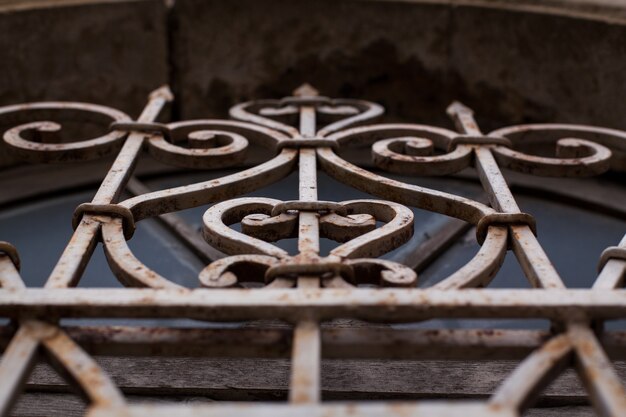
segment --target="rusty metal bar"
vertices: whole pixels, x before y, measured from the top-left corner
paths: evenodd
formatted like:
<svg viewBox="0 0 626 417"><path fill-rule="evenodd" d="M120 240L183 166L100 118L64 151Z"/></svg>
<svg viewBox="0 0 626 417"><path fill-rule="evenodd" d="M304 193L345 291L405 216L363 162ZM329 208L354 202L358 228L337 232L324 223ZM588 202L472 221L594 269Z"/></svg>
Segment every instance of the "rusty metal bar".
<svg viewBox="0 0 626 417"><path fill-rule="evenodd" d="M100 229L100 222L92 216L86 215L82 219L46 283L46 288L61 288L75 286L78 282L96 246L98 233ZM128 136L122 148L92 201L93 204L106 204L114 202L123 190L125 184L131 175L147 134L132 131ZM169 87L162 87L151 94L147 105L137 120L143 122L150 122L155 120L165 104L173 99Z"/></svg>
<svg viewBox="0 0 626 417"><path fill-rule="evenodd" d="M531 405L537 396L568 364L573 347L566 335L560 335L550 340L526 358L497 390L490 399L491 404L516 409L521 413Z"/></svg>
<svg viewBox="0 0 626 417"><path fill-rule="evenodd" d="M381 416L399 417L403 416L428 417L514 417L518 415L513 409L509 409L467 401L457 401L453 403L435 402L424 401L419 403L396 402L390 403L369 402L365 403L343 403L310 405L254 404L242 404L234 403L228 404L203 406L133 405L121 408L94 408L87 413L87 417L117 417L121 415L127 417L168 417L174 415L181 417L197 417L209 414L216 417L227 417L235 415L243 415L255 417L335 417L353 415L368 417Z"/></svg>
<svg viewBox="0 0 626 417"><path fill-rule="evenodd" d="M20 394L27 379L36 361L39 344L39 339L33 336L31 329L22 326L13 338L11 343L4 352L0 366L0 395L0 415L4 416L9 414L12 407Z"/></svg>
<svg viewBox="0 0 626 417"><path fill-rule="evenodd" d="M293 345L291 367L291 375L289 399L294 404L316 403L320 401L320 363L321 359L320 348L320 330L319 323L313 319L307 319L296 323L293 335ZM319 213L308 211L300 211L298 215L298 247L299 255L304 262L308 259L319 259L319 241L320 237L319 224ZM299 149L299 199L303 202L310 202L317 201L317 177L316 154L315 149ZM316 109L312 106L301 106L300 111L300 135L304 138L313 138L316 133ZM320 287L320 276L299 275L297 279L297 288L302 289L312 289ZM295 96L302 98L314 97L318 95L316 91L311 89L301 89Z"/></svg>
<svg viewBox="0 0 626 417"><path fill-rule="evenodd" d="M303 289L296 291L289 289L270 289L259 291L228 289L224 290L202 289L191 290L125 289L57 289L53 291L35 288L21 290L0 290L0 316L14 318L40 316L52 317L55 312L60 317L171 317L191 317L217 321L257 318L278 318L292 321L312 314L321 319L337 317L354 317L386 322L419 320L438 317L490 318L497 309L498 318L543 318L561 320L584 318L626 318L626 290L605 291L578 289L539 291L531 289L466 289L462 290L408 289Z"/></svg>
<svg viewBox="0 0 626 417"><path fill-rule="evenodd" d="M161 215L157 218L167 229L202 261L208 264L213 261L227 256L213 248L203 239L200 233L191 227L178 215L174 213L169 213ZM132 195L137 196L153 192L147 186L136 178L131 177L125 187Z"/></svg>
<svg viewBox="0 0 626 417"><path fill-rule="evenodd" d="M37 322L33 324L40 336L42 347L44 347L49 359L62 374L67 374L75 383L88 399L91 405L98 406L112 406L125 404L124 396L111 380L107 374L103 372L95 360L85 353L76 343L57 327L49 324Z"/></svg>
<svg viewBox="0 0 626 417"><path fill-rule="evenodd" d="M596 411L603 416L618 416L626 411L626 392L611 363L588 324L578 322L568 325L568 333L576 353L576 367L595 407Z"/></svg>
<svg viewBox="0 0 626 417"><path fill-rule="evenodd" d="M626 409L626 394L606 354L624 358L625 335L618 332L601 332L603 320L626 318L626 293L624 289L626 237L601 255L600 274L592 289L567 289L536 237L537 227L531 214L521 212L502 173L502 168L543 176L592 176L623 163L613 153L626 151L625 132L579 125L531 125L508 127L483 135L468 107L456 102L447 109L459 132L419 124L379 124L353 128L382 114L382 107L365 101L323 97L312 86L303 85L289 98L242 103L230 109L233 120L198 120L161 124L154 121L172 94L165 87L154 92L136 122L117 110L80 103L38 103L0 108L0 118L31 111L37 115L65 111L84 114L85 120L107 120L113 130L100 138L58 144L58 123L37 120L7 130L4 143L27 162L55 162L88 160L119 152L93 200L78 207L75 216L76 230L43 289L25 287L18 272L19 256L9 242L0 244L0 316L15 319L16 332L6 327L0 334L7 348L0 369L0 415L7 415L39 351L44 352L90 401L89 415L233 415L389 415L512 416L527 410L539 393L573 358L598 414L616 416ZM213 406L207 407L131 406L88 353L282 357L291 357L290 404ZM486 403L320 404L320 358L520 358L529 355ZM128 246L136 222L156 216L207 265L198 276L199 289L184 288L147 267ZM251 144L274 152L272 159L226 177L153 192L131 176L144 148L158 161L187 168L223 168L241 165ZM323 321L350 318L389 323L414 322L436 318L539 318L553 321L553 331L452 330L396 329L372 326L355 329L328 329ZM351 146L370 147L376 168L401 175L453 175L473 165L491 204L386 178L344 160L341 152ZM60 318L188 318L216 321L279 319L291 323L294 329L146 329L126 327L63 328L55 324ZM473 225L481 248L470 261L430 289L416 289L419 270ZM406 205L455 218L403 264L379 258L407 242L414 232L413 213ZM100 237L112 271L122 284L144 289L74 289ZM339 182L387 200L318 201L317 165ZM512 250L534 290L484 289L497 274L508 250ZM284 201L268 198L235 198L286 177L298 167L299 200ZM524 134L545 134L556 148L556 158L526 154L517 149ZM177 217L176 211L211 204L203 217L203 240ZM298 253L290 254L272 243L286 238L298 238ZM331 238L340 244L326 255L320 254L320 238ZM118 203L125 185L135 196ZM290 117L299 119L297 127L285 122Z"/></svg>
<svg viewBox="0 0 626 417"><path fill-rule="evenodd" d="M293 339L294 337L291 367L292 365L289 399L292 403L297 404L316 403L320 401L320 383L321 355L320 328L318 323L313 320L302 320L295 325Z"/></svg>
<svg viewBox="0 0 626 417"><path fill-rule="evenodd" d="M594 289L602 290L611 289L622 287L626 279L626 261L617 259L609 259L603 267L593 286ZM619 247L626 248L626 234L620 242Z"/></svg>
<svg viewBox="0 0 626 417"><path fill-rule="evenodd" d="M546 288L561 288L565 287L560 277L540 245L530 227L511 224L511 229L513 249L527 277L534 286ZM478 146L475 150L476 166L480 178L494 208L505 213L520 213L520 210L488 146ZM448 112L455 121L459 130L463 133L469 135L483 135L473 117L471 110L459 103L455 103L448 108Z"/></svg>

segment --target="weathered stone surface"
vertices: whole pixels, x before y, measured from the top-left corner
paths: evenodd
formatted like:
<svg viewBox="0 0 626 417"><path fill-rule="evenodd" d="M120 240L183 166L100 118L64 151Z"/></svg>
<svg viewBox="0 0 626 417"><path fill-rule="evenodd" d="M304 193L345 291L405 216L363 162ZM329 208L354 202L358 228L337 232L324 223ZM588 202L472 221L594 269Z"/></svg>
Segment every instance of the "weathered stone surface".
<svg viewBox="0 0 626 417"><path fill-rule="evenodd" d="M169 13L162 0L131 0L50 6L50 1L31 9L11 1L0 3L0 58L4 64L0 81L0 101L1 105L34 100L78 100L105 103L136 115L151 88L169 81L177 92L177 115L183 118L224 115L229 105L244 99L285 95L306 79L328 95L361 97L383 103L395 119L447 123L443 109L454 98L465 100L477 110L483 126L491 127L497 124L553 120L596 124L621 128L626 128L623 74L626 68L626 14L609 0L569 3L565 0L476 2L474 6L456 6L451 2L328 0L309 1L303 0L178 0Z"/></svg>
<svg viewBox="0 0 626 417"><path fill-rule="evenodd" d="M479 113L501 114L512 122L542 121L590 124L626 129L626 101L622 100L626 93L626 26L577 18L466 7L458 7L454 13L454 29L452 34L450 67L454 70L467 88L467 102Z"/></svg>
<svg viewBox="0 0 626 417"><path fill-rule="evenodd" d="M438 95L444 86L448 51L446 31L449 25L449 9L444 6L396 2L273 0L268 1L240 0L230 2L183 0L177 2L174 8L173 56L176 67L176 92L180 95L181 116L196 117L211 114L223 115L229 104L252 97L279 97L288 93L304 81L312 83L325 95L359 97L379 102L387 107L388 113L400 117L419 114L413 106L417 98L424 103L440 102ZM440 108L428 110L435 114Z"/></svg>
<svg viewBox="0 0 626 417"><path fill-rule="evenodd" d="M141 0L94 3L69 6L39 7L28 10L0 10L0 61L2 65L0 72L0 104L5 105L31 101L54 100L84 101L113 106L134 115L142 108L148 92L167 82L167 54L166 9L161 0Z"/></svg>
<svg viewBox="0 0 626 417"><path fill-rule="evenodd" d="M597 124L625 129L626 102L621 99L626 91L623 76L626 66L626 26L615 22L537 13L509 3L513 10L502 8L504 1L494 2L498 8L399 1L371 1L239 0L228 2L216 0L178 0L173 10L172 45L174 85L179 96L180 116L186 118L224 114L230 104L249 98L282 96L304 81L312 83L327 95L359 97L381 102L395 119L447 123L444 110L452 99L462 99L477 109L480 123L486 127L530 121L558 121ZM571 13L566 4L543 2Z"/></svg>
<svg viewBox="0 0 626 417"><path fill-rule="evenodd" d="M112 106L136 117L141 110L149 92L168 82L166 8L161 0L140 0L67 5L38 4L34 9L25 8L16 3L0 4L0 94L0 106L35 101L81 101ZM16 162L0 140L0 166L11 165Z"/></svg>
<svg viewBox="0 0 626 417"><path fill-rule="evenodd" d="M169 12L162 0L131 0L57 6L12 8L0 3L0 51L3 66L0 81L0 101L2 105L35 100L80 100L111 105L135 115L141 109L147 93L154 87L169 81L177 94L175 116L182 118L225 116L228 106L245 99L284 95L305 80L315 84L326 95L359 97L383 103L395 120L449 124L443 110L452 99L462 99L475 108L484 127L529 121L556 121L589 123L625 129L626 102L621 99L626 91L623 75L626 65L626 13L615 13L617 6L600 2L576 2L571 6L564 0L510 2L503 0L458 7L452 2L332 0L233 0L178 0Z"/></svg>

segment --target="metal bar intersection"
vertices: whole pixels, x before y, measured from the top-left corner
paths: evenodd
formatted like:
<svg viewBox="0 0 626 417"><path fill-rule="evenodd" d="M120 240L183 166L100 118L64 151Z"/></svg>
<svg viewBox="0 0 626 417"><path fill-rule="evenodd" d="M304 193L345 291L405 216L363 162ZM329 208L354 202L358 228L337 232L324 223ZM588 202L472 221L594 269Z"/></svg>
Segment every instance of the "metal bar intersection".
<svg viewBox="0 0 626 417"><path fill-rule="evenodd" d="M90 405L89 416L224 415L239 413L254 415L483 415L514 416L529 408L541 390L567 366L575 366L587 389L596 412L614 417L626 413L626 393L606 353L626 352L625 337L601 330L603 320L626 318L626 293L624 289L626 238L602 256L602 270L593 288L568 290L538 241L533 215L521 212L500 170L507 169L539 176L589 176L601 174L619 162L612 153L626 150L626 132L575 125L545 125L545 131L563 131L563 138L551 141L557 152L553 159L516 150L524 134L542 135L542 125L516 126L484 135L469 108L455 102L447 109L459 132L420 124L374 124L356 128L382 114L381 106L367 101L321 97L313 87L304 84L290 98L245 102L230 109L233 120L197 120L153 125L164 105L173 98L167 87L154 91L138 121L114 109L78 103L38 103L0 108L0 119L32 113L31 122L11 128L4 135L4 141L20 158L30 162L84 161L118 154L92 202L78 207L75 231L44 288L26 288L20 277L18 252L7 242L0 244L0 316L12 318L19 329L10 338L0 366L0 415L8 415L41 351L84 393ZM215 355L291 355L290 404L183 406L128 406L122 393L88 353L141 354L158 345L164 354ZM321 400L320 373L322 357L526 358L487 402L443 402L323 404ZM128 247L136 222L203 205L209 206L203 217L203 239L211 246L209 251L196 236L183 239L209 263L198 275L199 289L184 288L146 266ZM443 214L475 227L481 248L467 264L430 288L420 288L414 260L403 264L379 258L406 243L414 233L413 214L407 206ZM118 200L145 148L156 160L185 168L220 169L240 165L255 146L274 151L274 156L261 164L218 179L153 192L132 181L133 198ZM434 334L419 330L366 328L345 330L325 330L320 324L341 317L388 323L416 322L436 318L539 318L553 321L552 332L507 331L486 335L477 330L455 330ZM163 328L157 333L129 326L112 333L110 326L67 328L58 325L60 318L189 318L219 322L276 318L292 324L294 330L205 330ZM475 167L491 205L443 192L397 181L359 167L340 156L350 146L369 147L378 170L406 175L448 175ZM111 131L96 139L61 143L55 135L60 126L50 121L68 108L111 124ZM74 289L100 239L112 271L124 286L145 288L101 289ZM317 175L320 170L341 182L379 198L348 201L318 201ZM513 252L533 289L488 289L509 250ZM287 202L269 198L239 198L284 178L298 168L300 200ZM289 254L272 243L289 237L298 239L298 254ZM326 255L320 253L320 238L334 239L339 244ZM173 214L166 221L178 233L190 232ZM456 225L436 244L443 247L459 233ZM241 232L230 227L241 223ZM430 253L416 258L433 258Z"/></svg>

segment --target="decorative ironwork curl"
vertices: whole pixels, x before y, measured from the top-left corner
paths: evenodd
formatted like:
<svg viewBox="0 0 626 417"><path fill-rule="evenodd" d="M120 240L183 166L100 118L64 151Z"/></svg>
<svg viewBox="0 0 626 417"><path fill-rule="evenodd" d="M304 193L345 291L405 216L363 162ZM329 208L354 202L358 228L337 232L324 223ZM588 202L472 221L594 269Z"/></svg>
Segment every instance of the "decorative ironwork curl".
<svg viewBox="0 0 626 417"><path fill-rule="evenodd" d="M379 256L396 248L409 239L413 232L413 213L402 205L376 200L358 200L339 203L313 202L282 202L278 200L263 198L243 198L220 203L206 211L204 217L204 235L209 244L230 255L257 254L262 258L249 257L235 258L231 261L223 260L216 265L217 273L213 272L213 263L203 270L199 278L205 286L233 287L235 277L229 269L242 263L266 265L265 282L271 282L276 277L290 275L323 275L328 272L343 276L350 282L356 282L351 267L344 259L366 256ZM321 236L335 239L344 243L331 251L327 257L305 255L291 256L284 250L267 243L295 236L298 225L294 210L310 212L332 211L320 218ZM369 266L359 268L371 271L374 265L381 283L394 283L401 285L414 284L416 278L415 274L408 273L400 266L363 259L356 263ZM228 227L240 221L242 225L242 233ZM385 223L378 229L374 228L376 220ZM370 282L372 273L368 272L363 275ZM269 262L267 256L275 258L276 262Z"/></svg>
<svg viewBox="0 0 626 417"><path fill-rule="evenodd" d="M612 246L605 249L601 254L598 266L598 270L601 271L609 260L613 260L613 259L617 260L626 261L626 247Z"/></svg>
<svg viewBox="0 0 626 417"><path fill-rule="evenodd" d="M79 121L83 123L93 123L99 125L106 130L111 122L121 122L130 121L129 116L118 110L99 105L73 102L38 102L28 104L8 106L0 108L0 124L7 125L16 120L28 120L39 119L43 121L32 121L13 127L5 132L3 138L6 143L14 154L29 162L40 163L84 161L101 158L119 151L126 132L114 131L95 138L79 141L60 141L60 133L63 125L49 120L67 121Z"/></svg>
<svg viewBox="0 0 626 417"><path fill-rule="evenodd" d="M626 133L618 130L579 125L555 124L531 124L507 127L491 132L488 136L506 136L513 144L514 148L495 147L492 151L499 165L505 168L538 176L583 177L598 175L612 169L624 171L626 167L625 158L617 158L615 152L626 152ZM518 147L526 149L530 146L546 148L556 146L555 157L531 155L515 149Z"/></svg>
<svg viewBox="0 0 626 417"><path fill-rule="evenodd" d="M0 255L7 255L17 270L19 270L21 265L19 254L15 246L5 241L0 241Z"/></svg>
<svg viewBox="0 0 626 417"><path fill-rule="evenodd" d="M485 408L473 408L479 416L485 412L514 416L528 408L537 393L574 357L595 408L606 415L617 415L626 408L626 394L597 336L591 329L590 321L626 317L624 295L614 289L624 283L624 243L606 250L601 257L601 273L592 290L568 290L537 241L534 219L520 210L503 177L501 167L537 175L590 176L612 169L625 170L626 132L578 125L528 125L508 127L483 135L469 108L454 102L448 109L458 131L417 124L385 124L346 128L383 114L381 106L363 101L321 97L311 86L303 86L288 98L244 103L231 109L231 115L240 121L196 120L161 125L154 122L163 105L172 98L168 88L157 89L136 122L114 109L78 103L38 103L0 108L0 122L11 124L22 116L31 118L7 131L3 139L20 157L37 163L95 159L119 149L118 156L93 201L81 205L75 214L75 234L43 290L26 289L18 271L17 253L11 245L0 241L0 273L0 313L19 319L19 327L0 364L0 412L5 414L41 345L55 363L68 372L90 400L96 412L125 409L124 399L113 383L59 325L32 320L33 315L52 315L51 321L67 314L97 316L191 317L204 320L281 319L294 322L291 391L310 399L319 399L320 321L343 316L376 321L414 321L437 317L536 317L554 320L556 334L538 341L537 348L498 389ZM214 203L203 215L203 232L207 242L231 256L209 262L197 276L203 289L192 290L175 283L144 265L127 246L133 222L167 213ZM480 250L469 262L429 289L392 289L417 286L417 272L403 264L377 258L406 243L414 233L413 214L408 206L457 218L476 226ZM146 193L117 202L144 145L155 158L176 166L210 169L234 166L243 161L251 144L277 152L270 160L237 173L208 181ZM339 155L350 146L371 147L373 163L381 169L406 175L446 175L474 166L492 205L387 178L346 161ZM151 288L147 290L67 290L77 283L100 234L109 266L123 285ZM65 118L79 117L115 129L105 136L81 142L56 143L59 125L48 121L48 113ZM502 264L508 249L514 252L528 280L537 290L471 290L489 284ZM386 200L320 201L317 194L317 163L327 174L343 183ZM299 169L299 199L287 202L268 198L235 198L284 178ZM298 252L293 255L271 243L288 238L298 238ZM325 237L340 243L326 255L320 255L319 240ZM454 337L457 350L472 344L463 337ZM495 339L479 353L486 356L501 340ZM533 147L542 148L537 156L526 153ZM241 233L229 227L240 222ZM369 291L364 286L388 287Z"/></svg>
<svg viewBox="0 0 626 417"><path fill-rule="evenodd" d="M326 97L320 97L315 89L308 85L304 85L294 92L295 96L277 100L258 100L242 103L235 106L230 110L230 116L236 119L257 124L286 133L294 138L302 137L300 131L293 126L270 118L280 116L299 115L301 106L308 106L313 108L322 115L334 116L340 119L322 128L317 132L319 137L324 137L332 133L346 128L352 125L372 120L383 114L384 110L382 106L368 101L347 99L330 99Z"/></svg>
<svg viewBox="0 0 626 417"><path fill-rule="evenodd" d="M215 169L233 166L244 162L249 145L249 141L257 145L271 149L275 147L283 138L280 134L248 124L239 122L216 120L193 120L168 124L169 136L169 142L163 134L152 135L148 141L148 148L151 155L164 163L189 168ZM182 147L183 143L187 143L187 147Z"/></svg>

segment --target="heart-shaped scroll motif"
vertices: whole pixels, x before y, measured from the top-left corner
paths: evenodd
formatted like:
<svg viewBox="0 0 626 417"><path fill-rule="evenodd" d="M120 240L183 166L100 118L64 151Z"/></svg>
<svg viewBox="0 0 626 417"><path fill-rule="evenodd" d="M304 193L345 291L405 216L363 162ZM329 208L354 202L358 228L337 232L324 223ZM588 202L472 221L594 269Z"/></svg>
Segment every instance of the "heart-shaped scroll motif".
<svg viewBox="0 0 626 417"><path fill-rule="evenodd" d="M289 255L286 251L268 242L296 237L298 232L298 217L296 212L290 211L272 216L272 210L283 201L267 198L241 198L217 204L206 211L203 217L203 234L208 243L231 256L210 264L200 274L199 278L203 286L216 288L233 287L245 282L260 282L272 287L293 285L294 280L288 278L298 274L312 274L326 277L321 281L331 286L358 284L372 284L384 286L414 286L418 278L414 271L400 264L369 258L382 255L400 246L410 239L413 233L413 212L401 204L377 200L357 200L341 202L339 206L345 209L346 215L340 215L336 212L320 212L320 236L344 243L334 249L325 257L307 254ZM229 226L241 223L241 233ZM383 223L382 227L376 227L377 222Z"/></svg>
<svg viewBox="0 0 626 417"><path fill-rule="evenodd" d="M280 100L257 100L239 104L231 108L230 115L235 119L253 123L276 130L294 137L299 137L300 133L296 127L284 122L291 117L297 116L299 112L299 107L304 106L314 107L319 116L328 118L330 122L316 133L322 137L350 126L371 120L381 115L384 111L383 107L375 103L362 100L348 99L332 99L318 95L316 90L305 91L301 88L297 96L287 97Z"/></svg>
<svg viewBox="0 0 626 417"><path fill-rule="evenodd" d="M288 213L284 213L272 218L270 216L273 207L282 201L268 198L239 198L217 204L206 211L203 217L203 234L206 241L213 246L223 252L230 255L247 254L258 254L272 256L276 258L284 258L289 256L287 252L259 238L250 236L244 233L238 232L228 226L242 222L242 225L246 223L261 222L266 226L266 230L272 229L275 235L274 241L290 237L295 233L297 222L297 215ZM265 222L261 216L267 216Z"/></svg>

